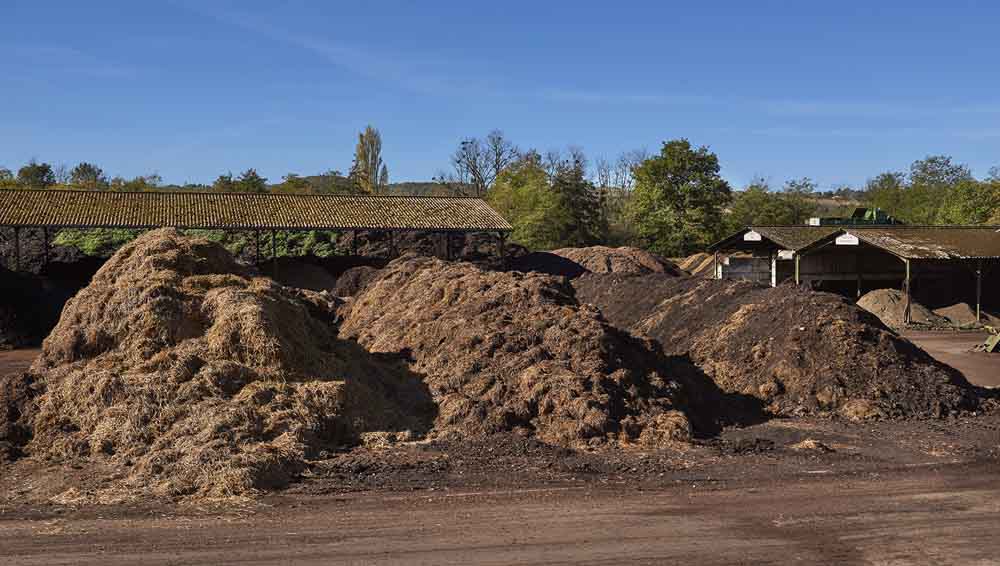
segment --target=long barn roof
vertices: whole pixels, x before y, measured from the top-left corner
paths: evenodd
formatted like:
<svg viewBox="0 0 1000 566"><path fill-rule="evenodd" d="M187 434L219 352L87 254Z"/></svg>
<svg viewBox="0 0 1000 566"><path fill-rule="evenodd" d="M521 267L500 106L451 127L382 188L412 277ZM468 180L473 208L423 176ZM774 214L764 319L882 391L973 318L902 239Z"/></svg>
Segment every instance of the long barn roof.
<svg viewBox="0 0 1000 566"><path fill-rule="evenodd" d="M0 189L0 226L15 227L90 228L119 228L142 229L165 226L181 228L230 229L279 229L283 230L342 229L464 231L512 231L512 225L480 198L344 195L287 195L244 193L134 192Z"/></svg>

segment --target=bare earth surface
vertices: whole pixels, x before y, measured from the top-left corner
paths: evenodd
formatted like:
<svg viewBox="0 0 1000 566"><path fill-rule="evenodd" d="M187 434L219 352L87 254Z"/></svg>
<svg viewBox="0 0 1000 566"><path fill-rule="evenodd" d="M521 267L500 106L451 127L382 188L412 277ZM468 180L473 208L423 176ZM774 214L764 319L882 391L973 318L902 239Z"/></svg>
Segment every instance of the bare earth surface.
<svg viewBox="0 0 1000 566"><path fill-rule="evenodd" d="M99 473L99 465L77 468L28 459L0 469L0 564L542 564L997 564L1000 548L1000 414L969 417L856 424L831 418L775 419L698 441L687 449L572 451L509 434L460 443L407 443L383 449L356 449L317 463L307 476L282 492L256 500L193 503L142 500L126 505L76 505L28 498L24 485L47 485L53 497ZM0 371L14 371L30 362L30 352L0 353Z"/></svg>
<svg viewBox="0 0 1000 566"><path fill-rule="evenodd" d="M983 343L988 336L986 332L924 331L904 331L902 335L919 346L941 362L948 364L962 372L968 381L976 385L992 387L1000 387L1000 354L970 351L976 346Z"/></svg>

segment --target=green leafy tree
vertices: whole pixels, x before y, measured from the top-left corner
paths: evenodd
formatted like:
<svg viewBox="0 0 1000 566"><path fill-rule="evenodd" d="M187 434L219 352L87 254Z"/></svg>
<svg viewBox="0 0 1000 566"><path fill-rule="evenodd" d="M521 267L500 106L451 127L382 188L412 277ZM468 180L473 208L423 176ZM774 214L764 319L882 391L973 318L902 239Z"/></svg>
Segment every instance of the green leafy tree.
<svg viewBox="0 0 1000 566"><path fill-rule="evenodd" d="M547 174L540 162L530 155L510 166L499 174L492 189L487 194L487 199L498 212L510 221L514 229L512 236L513 240L532 249L551 249L557 247L561 236L551 219L558 204L557 196L549 187Z"/></svg>
<svg viewBox="0 0 1000 566"><path fill-rule="evenodd" d="M884 172L869 180L866 184L864 195L864 199L870 206L880 208L902 219L903 202L905 198L906 182L906 175L901 172Z"/></svg>
<svg viewBox="0 0 1000 566"><path fill-rule="evenodd" d="M731 198L731 187L719 174L720 168L717 156L705 147L693 148L688 140L680 139L664 143L659 154L646 160L634 169L635 185L630 211L639 236L647 246L654 251L671 256L686 255L703 249L723 233L722 210Z"/></svg>
<svg viewBox="0 0 1000 566"><path fill-rule="evenodd" d="M486 196L487 201L514 225L513 240L532 249L552 249L571 246L588 246L603 242L607 236L608 228L598 190L586 178L582 153L574 152L572 159L562 161L554 166L544 164L538 152L529 151L500 172Z"/></svg>
<svg viewBox="0 0 1000 566"><path fill-rule="evenodd" d="M383 162L381 154L382 148L382 139L378 130L369 125L359 136L355 151L355 155L350 175L352 180L361 192L371 194L382 194L386 192L389 182L387 165Z"/></svg>
<svg viewBox="0 0 1000 566"><path fill-rule="evenodd" d="M603 210L600 194L593 184L586 179L584 165L580 159L560 164L551 180L550 192L554 193L555 205L550 211L551 218L549 220L560 235L560 246L578 247L595 245L604 241L608 232L608 220Z"/></svg>
<svg viewBox="0 0 1000 566"><path fill-rule="evenodd" d="M1000 210L1000 180L988 182L981 182L973 180L962 180L955 187L948 191L938 211L937 220L939 224L985 224L991 222Z"/></svg>
<svg viewBox="0 0 1000 566"><path fill-rule="evenodd" d="M260 176L255 169L251 168L243 172L235 183L236 190L240 192L257 193L264 193L268 192L267 179Z"/></svg>
<svg viewBox="0 0 1000 566"><path fill-rule="evenodd" d="M235 192L238 190L236 182L233 177L232 173L228 172L227 174L221 175L214 181L211 188L216 192Z"/></svg>
<svg viewBox="0 0 1000 566"><path fill-rule="evenodd" d="M282 192L300 194L314 193L313 187L308 180L294 173L289 173L283 177L283 182L278 189Z"/></svg>
<svg viewBox="0 0 1000 566"><path fill-rule="evenodd" d="M764 179L758 178L753 180L742 191L734 192L728 215L726 217L727 233L735 232L747 226L756 225L780 225L793 223L794 213L789 204L787 199L771 191L769 184Z"/></svg>
<svg viewBox="0 0 1000 566"><path fill-rule="evenodd" d="M817 206L813 198L817 187L816 183L807 177L787 181L783 189L782 195L789 213L787 220L791 224L802 224L816 212Z"/></svg>
<svg viewBox="0 0 1000 566"><path fill-rule="evenodd" d="M15 177L11 170L0 166L0 188L8 188L16 186L17 182Z"/></svg>
<svg viewBox="0 0 1000 566"><path fill-rule="evenodd" d="M950 156L933 155L913 163L910 169L909 183L903 212L905 220L917 224L932 224L938 221L940 207L948 198L949 194L960 184L973 179L969 168L965 165L954 163Z"/></svg>
<svg viewBox="0 0 1000 566"><path fill-rule="evenodd" d="M102 169L93 164L85 162L82 162L71 170L70 175L70 184L89 189L97 189L106 186L108 183L106 178Z"/></svg>
<svg viewBox="0 0 1000 566"><path fill-rule="evenodd" d="M47 188L53 185L56 181L54 172L50 164L46 163L38 163L32 159L28 164L20 168L18 172L17 178L20 185L32 188Z"/></svg>

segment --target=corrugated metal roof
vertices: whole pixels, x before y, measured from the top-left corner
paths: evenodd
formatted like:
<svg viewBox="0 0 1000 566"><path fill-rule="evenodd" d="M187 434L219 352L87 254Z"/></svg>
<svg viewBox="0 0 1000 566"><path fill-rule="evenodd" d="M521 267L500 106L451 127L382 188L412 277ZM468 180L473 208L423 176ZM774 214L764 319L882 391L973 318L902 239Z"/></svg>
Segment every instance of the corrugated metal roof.
<svg viewBox="0 0 1000 566"><path fill-rule="evenodd" d="M147 228L165 226L184 228L243 229L332 229L421 230L457 231L512 231L512 226L483 200L478 198L345 195L286 195L239 193L68 191L64 190L12 190L0 190L0 226L32 226L98 228Z"/></svg>
<svg viewBox="0 0 1000 566"><path fill-rule="evenodd" d="M844 228L844 232L857 236L859 240L887 251L905 259L987 259L1000 258L1000 226L953 227L881 226L882 227Z"/></svg>

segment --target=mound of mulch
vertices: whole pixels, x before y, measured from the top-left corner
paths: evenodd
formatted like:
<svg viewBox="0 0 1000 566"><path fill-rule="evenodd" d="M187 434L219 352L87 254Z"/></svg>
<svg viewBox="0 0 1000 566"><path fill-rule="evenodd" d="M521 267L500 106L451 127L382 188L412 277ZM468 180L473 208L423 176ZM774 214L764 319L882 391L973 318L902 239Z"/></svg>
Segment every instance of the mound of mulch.
<svg viewBox="0 0 1000 566"><path fill-rule="evenodd" d="M861 297L857 302L857 306L869 312L874 315L887 326L891 328L901 328L905 326L905 296L901 291L893 289L879 289L870 292ZM911 299L910 312L910 324L934 327L943 327L949 324L947 319Z"/></svg>
<svg viewBox="0 0 1000 566"><path fill-rule="evenodd" d="M700 252L687 257L677 262L678 267L693 276L699 276L704 275L708 276L712 275L712 271L715 264L715 259L713 255L708 253Z"/></svg>
<svg viewBox="0 0 1000 566"><path fill-rule="evenodd" d="M553 250L552 254L568 259L580 265L589 272L598 273L629 273L633 274L654 273L663 273L675 276L680 276L685 274L677 265L658 255L638 248L626 247L613 248L604 246L593 246L580 248L565 248Z"/></svg>
<svg viewBox="0 0 1000 566"><path fill-rule="evenodd" d="M450 263L432 258L407 257L390 263L345 310L340 336L353 338L371 352L404 352L411 359L410 370L423 375L440 409L435 426L439 432L471 435L518 430L547 442L573 446L633 442L653 446L688 438L691 432L680 385L662 372L662 361L651 342L635 338L605 322L595 308L578 305L564 279L538 274L488 271L468 263Z"/></svg>
<svg viewBox="0 0 1000 566"><path fill-rule="evenodd" d="M290 289L246 272L222 246L164 229L151 232L122 247L65 307L60 321L44 343L42 353L29 372L37 395L15 423L32 434L24 450L30 457L85 463L95 460L118 471L94 497L107 501L145 494L212 497L238 495L283 485L302 471L308 460L359 442L370 432L407 435L427 430L435 411L422 381L392 356L372 356L355 343L338 339L334 328L336 301L328 295Z"/></svg>
<svg viewBox="0 0 1000 566"><path fill-rule="evenodd" d="M378 275L379 269L369 266L358 266L347 270L337 277L335 285L333 289L333 295L340 297L353 297L365 288L366 285Z"/></svg>
<svg viewBox="0 0 1000 566"><path fill-rule="evenodd" d="M867 312L836 295L816 292L791 285L772 288L745 282L666 277L661 275L626 276L589 274L573 282L579 301L595 304L610 321L639 335L655 338L667 354L686 355L724 391L751 396L764 402L773 414L839 413L850 418L936 416L976 406L976 392L959 372L940 363L908 341L895 334Z"/></svg>

